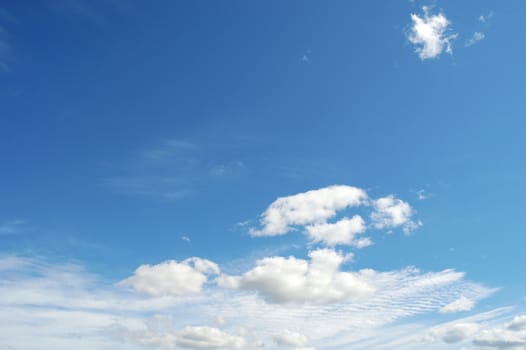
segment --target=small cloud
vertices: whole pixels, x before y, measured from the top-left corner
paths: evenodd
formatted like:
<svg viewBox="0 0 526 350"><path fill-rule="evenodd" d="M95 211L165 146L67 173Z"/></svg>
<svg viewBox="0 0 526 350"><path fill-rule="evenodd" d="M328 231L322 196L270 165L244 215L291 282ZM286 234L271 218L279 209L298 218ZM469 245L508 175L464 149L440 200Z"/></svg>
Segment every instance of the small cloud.
<svg viewBox="0 0 526 350"><path fill-rule="evenodd" d="M309 50L302 56L301 61L304 63L310 63L310 57L311 51Z"/></svg>
<svg viewBox="0 0 526 350"><path fill-rule="evenodd" d="M466 47L469 47L477 43L485 38L485 34L482 32L475 32L472 37L467 40L465 44Z"/></svg>
<svg viewBox="0 0 526 350"><path fill-rule="evenodd" d="M239 227L246 227L252 223L252 221L250 220L246 220L241 222L236 223L236 226Z"/></svg>
<svg viewBox="0 0 526 350"><path fill-rule="evenodd" d="M429 7L423 6L423 15L411 14L412 24L410 32L407 35L407 39L416 46L415 52L417 53L421 60L432 59L436 58L441 55L444 51L452 55L452 42L458 35L450 33L451 22L447 18L444 13L432 14Z"/></svg>
<svg viewBox="0 0 526 350"><path fill-rule="evenodd" d="M514 331L522 331L526 330L526 315L515 316L514 318L508 326L507 329Z"/></svg>
<svg viewBox="0 0 526 350"><path fill-rule="evenodd" d="M462 323L458 322L460 323L455 323L437 327L431 330L429 335L428 340L432 342L440 341L448 344L452 344L459 343L466 340L470 337L477 333L480 327L477 323Z"/></svg>
<svg viewBox="0 0 526 350"><path fill-rule="evenodd" d="M294 332L288 330L284 330L284 331L280 333L275 335L274 340L276 344L284 346L293 347L303 347L307 346L309 342L309 338L305 335L300 333Z"/></svg>
<svg viewBox="0 0 526 350"><path fill-rule="evenodd" d="M240 174L241 173L246 170L246 165L241 161L232 161L225 164L221 164L213 166L210 170L210 174L215 177L228 177Z"/></svg>
<svg viewBox="0 0 526 350"><path fill-rule="evenodd" d="M183 348L194 349L241 349L247 347L247 342L243 337L227 333L213 327L201 326L188 326L176 332L177 341L177 345Z"/></svg>
<svg viewBox="0 0 526 350"><path fill-rule="evenodd" d="M179 262L172 260L155 265L142 265L136 269L134 275L118 283L121 286L130 286L139 293L151 296L168 296L166 295L181 296L199 294L207 281L210 275L216 275L220 273L219 267L211 261L195 257Z"/></svg>
<svg viewBox="0 0 526 350"><path fill-rule="evenodd" d="M191 243L191 239L186 235L182 235L184 236L181 236L181 240L182 240L188 243Z"/></svg>
<svg viewBox="0 0 526 350"><path fill-rule="evenodd" d="M425 200L429 198L430 196L430 194L428 193L423 189L416 191L416 193L418 200Z"/></svg>
<svg viewBox="0 0 526 350"><path fill-rule="evenodd" d="M486 23L494 16L494 12L492 11L491 11L486 15L480 15L478 19L480 23Z"/></svg>
<svg viewBox="0 0 526 350"><path fill-rule="evenodd" d="M421 221L414 221L410 218L415 214L415 210L406 202L391 195L375 200L373 203L375 210L371 215L374 227L378 229L402 227L405 234L408 234L423 225Z"/></svg>
<svg viewBox="0 0 526 350"><path fill-rule="evenodd" d="M474 301L470 299L463 296L460 297L460 298L446 305L439 310L440 313L452 313L464 311L469 311L474 307L475 303Z"/></svg>

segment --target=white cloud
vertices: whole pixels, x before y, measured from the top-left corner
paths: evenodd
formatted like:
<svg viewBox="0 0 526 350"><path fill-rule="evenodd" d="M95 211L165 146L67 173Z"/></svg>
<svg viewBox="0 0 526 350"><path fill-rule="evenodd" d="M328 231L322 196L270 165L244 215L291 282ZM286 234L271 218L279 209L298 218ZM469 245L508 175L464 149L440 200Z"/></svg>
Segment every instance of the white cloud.
<svg viewBox="0 0 526 350"><path fill-rule="evenodd" d="M341 244L352 245L359 247L359 248L364 247L364 241L362 241L355 239L355 235L365 232L366 228L365 221L358 214L349 219L350 218L345 217L335 223L320 223L307 226L306 231L309 237L315 242L322 242L326 245L333 246Z"/></svg>
<svg viewBox="0 0 526 350"><path fill-rule="evenodd" d="M284 346L294 347L298 348L305 347L309 344L309 338L305 335L300 333L294 332L287 330L283 330L285 331L281 332L274 337L276 344Z"/></svg>
<svg viewBox="0 0 526 350"><path fill-rule="evenodd" d="M428 199L430 195L423 189L416 191L417 196L418 200L423 200Z"/></svg>
<svg viewBox="0 0 526 350"><path fill-rule="evenodd" d="M134 275L120 282L119 285L126 286L131 286L138 292L153 296L172 295L180 296L196 294L200 292L203 286L208 281L208 275L220 273L219 267L214 263L210 261L194 257L185 260L180 263L174 260L164 262L157 265L142 265L135 271Z"/></svg>
<svg viewBox="0 0 526 350"><path fill-rule="evenodd" d="M479 349L490 350L501 350L505 349L512 350L523 350L526 346L526 332L517 332L499 328L494 328L496 329L485 330L476 335L473 340L473 344Z"/></svg>
<svg viewBox="0 0 526 350"><path fill-rule="evenodd" d="M478 19L480 22L485 23L489 20L494 16L494 13L495 12L491 11L486 15L480 15Z"/></svg>
<svg viewBox="0 0 526 350"><path fill-rule="evenodd" d="M241 276L222 276L219 280L220 285L235 289L256 291L266 299L272 302L280 303L295 302L328 303L342 301L367 295L373 292L375 288L367 282L368 275L372 273L371 269L358 272L340 272L340 266L351 257L329 249L319 249L309 253L310 261L290 257L286 258L280 257L269 257L256 261L256 267Z"/></svg>
<svg viewBox="0 0 526 350"><path fill-rule="evenodd" d="M478 331L480 327L477 323L461 323L459 322L437 327L431 330L429 335L433 341L439 340L448 344L452 344L462 342L466 340L472 336Z"/></svg>
<svg viewBox="0 0 526 350"><path fill-rule="evenodd" d="M502 323L502 317L496 317L510 312L512 308L502 308L463 319L454 321L431 328L423 340L426 342L443 342L449 344L454 344L461 343L466 344L470 343L475 347L462 347L462 349L479 350L523 350L526 346L526 315L518 315L513 318L511 322Z"/></svg>
<svg viewBox="0 0 526 350"><path fill-rule="evenodd" d="M470 299L463 296L462 297L443 307L439 310L442 313L452 313L471 310L474 307L475 303L474 301Z"/></svg>
<svg viewBox="0 0 526 350"><path fill-rule="evenodd" d="M485 38L485 34L482 32L475 32L472 36L472 37L467 40L465 44L466 47L472 46Z"/></svg>
<svg viewBox="0 0 526 350"><path fill-rule="evenodd" d="M283 235L296 230L301 230L315 243L321 243L327 246L346 245L362 248L372 244L372 240L368 237L357 238L356 236L365 232L368 226L360 215L355 215L350 218L346 216L339 218L334 222L328 222L339 214L344 213L348 208L361 206L375 211L370 215L374 225L377 229L402 227L406 234L420 226L421 222L417 222L410 220L415 211L409 204L391 195L377 200L370 199L365 191L355 187L343 185L335 185L289 196L278 198L261 215L260 224L262 228L250 228L248 233L252 236L270 236Z"/></svg>
<svg viewBox="0 0 526 350"><path fill-rule="evenodd" d="M526 315L519 315L521 316L516 316L508 326L507 328L510 330L515 331L526 331Z"/></svg>
<svg viewBox="0 0 526 350"><path fill-rule="evenodd" d="M420 274L418 270L410 269L388 272L380 272L370 269L364 269L357 271L342 271L342 264L352 259L352 255L348 255L329 249L320 249L309 252L310 261L293 257L269 257L258 260L255 267L238 276L224 275L220 276L218 280L219 285L228 288L241 291L255 292L271 303L284 304L310 304L327 305L336 303L355 302L364 303L369 300L373 300L381 295L393 293L389 298L397 298L401 296L393 296L399 288L405 289L402 295L416 293L425 290L441 289L441 286L455 284L462 280L464 274L450 270L446 270L439 273ZM493 292L475 287L470 298L478 299L483 295ZM447 303L433 303L436 311L461 297L457 294L455 300L450 293Z"/></svg>
<svg viewBox="0 0 526 350"><path fill-rule="evenodd" d="M384 197L374 201L373 204L375 211L371 214L371 218L375 227L379 229L388 228L392 228L402 226L405 233L409 233L423 224L422 223L412 221L411 218L414 214L413 208L406 202L396 198L391 195L390 196Z"/></svg>
<svg viewBox="0 0 526 350"><path fill-rule="evenodd" d="M261 221L262 229L258 230L253 228L249 231L252 236L273 236L287 234L294 226L321 223L335 216L337 212L346 208L363 204L367 199L367 195L365 191L356 187L341 185L335 185L290 196L279 198L271 204L261 216Z"/></svg>
<svg viewBox="0 0 526 350"><path fill-rule="evenodd" d="M241 335L234 335L226 332L215 327L203 326L186 326L179 329L175 329L176 325L171 317L161 316L158 315L144 321L145 328L134 328L119 326L114 326L112 330L112 337L128 344L137 344L145 346L149 348L168 349L182 349L180 348L201 350L210 349L240 349L253 348L255 344L250 343Z"/></svg>
<svg viewBox="0 0 526 350"><path fill-rule="evenodd" d="M358 299L343 300L334 304L304 303L266 303L258 294L251 291L215 287L213 282L198 295L181 297L168 295L147 296L122 288L116 288L114 284L86 272L81 266L72 264L51 264L39 259L5 256L0 258L0 326L3 335L0 339L0 348L51 350L64 348L86 350L99 349L116 350L169 349L182 347L177 342L194 334L206 344L207 335L219 333L188 331L188 327L218 327L213 318L220 315L222 320L228 320L227 327L219 331L233 337L228 345L235 349L239 337L245 339L243 349L256 348L263 344L274 344L276 335L293 326L295 332L307 335L311 343L303 348L336 349L363 348L392 349L392 340L385 331L389 325L407 325L403 318L434 312L463 295L475 301L488 296L493 291L462 279L464 274L450 270L423 274L414 268L387 272L364 273L363 278L369 277L367 283L377 287L374 292ZM414 329L405 327L397 331L397 335L414 333ZM327 264L338 264L330 259L320 259ZM360 346L364 342L372 342L374 346ZM318 267L319 272L331 269ZM243 327L250 328L242 332Z"/></svg>
<svg viewBox="0 0 526 350"><path fill-rule="evenodd" d="M452 53L452 46L451 41L456 38L456 34L450 34L449 31L451 23L443 13L431 14L429 7L423 7L424 14L420 16L416 14L411 14L412 24L410 32L407 35L407 39L416 46L416 52L422 60L436 58L445 51L450 54Z"/></svg>
<svg viewBox="0 0 526 350"><path fill-rule="evenodd" d="M177 336L176 341L179 347L190 349L240 349L245 348L246 344L244 338L239 336L228 334L216 328L201 326L195 326L193 327L186 327L176 333Z"/></svg>

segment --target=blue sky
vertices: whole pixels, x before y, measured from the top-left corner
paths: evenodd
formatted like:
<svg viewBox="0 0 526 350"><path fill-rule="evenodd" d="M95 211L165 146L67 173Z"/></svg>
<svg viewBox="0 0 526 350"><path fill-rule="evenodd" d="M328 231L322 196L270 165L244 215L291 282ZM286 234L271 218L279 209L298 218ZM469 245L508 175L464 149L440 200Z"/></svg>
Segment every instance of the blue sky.
<svg viewBox="0 0 526 350"><path fill-rule="evenodd" d="M45 0L29 4L7 0L0 4L0 324L0 349L374 349L524 349L526 345L526 281L522 275L525 242L522 222L526 168L523 158L526 102L523 96L525 47L519 36L526 4L484 0L475 2L441 1L191 1L144 3L132 1Z"/></svg>

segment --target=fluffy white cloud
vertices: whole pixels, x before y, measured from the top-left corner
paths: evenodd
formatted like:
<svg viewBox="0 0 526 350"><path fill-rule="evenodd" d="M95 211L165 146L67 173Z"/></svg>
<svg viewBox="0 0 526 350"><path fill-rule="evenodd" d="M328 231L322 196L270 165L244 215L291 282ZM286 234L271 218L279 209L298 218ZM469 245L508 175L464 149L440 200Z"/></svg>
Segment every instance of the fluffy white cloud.
<svg viewBox="0 0 526 350"><path fill-rule="evenodd" d="M306 231L309 237L315 242L322 242L329 246L341 245L341 244L358 246L360 248L364 246L364 241L359 239L354 239L357 234L365 232L366 228L365 222L360 215L356 215L349 219L350 218L345 217L335 223L321 223L312 225L306 227Z"/></svg>
<svg viewBox="0 0 526 350"><path fill-rule="evenodd" d="M501 308L486 313L480 314L461 320L455 321L432 328L423 340L433 342L439 341L449 344L454 344L462 342L466 344L471 343L475 347L464 347L461 349L480 350L522 350L526 348L526 315L518 315L513 318L511 322L502 324L502 318L498 317L500 324L487 321L508 312L513 308Z"/></svg>
<svg viewBox="0 0 526 350"><path fill-rule="evenodd" d="M222 331L216 328L203 326L195 326L193 327L186 327L176 333L176 342L179 347L191 349L240 349L245 347L246 343L245 339L243 337L229 334Z"/></svg>
<svg viewBox="0 0 526 350"><path fill-rule="evenodd" d="M367 282L368 275L375 273L371 270L364 270L357 272L346 272L340 271L341 265L351 257L329 249L319 249L309 253L310 261L291 257L269 257L257 261L253 269L240 276L221 276L218 283L225 287L236 289L255 291L271 302L282 303L296 302L327 303L341 301L363 296L374 292L374 287Z"/></svg>
<svg viewBox="0 0 526 350"><path fill-rule="evenodd" d="M452 323L454 324L449 324L432 329L430 332L431 339L435 341L438 340L450 344L458 343L466 340L472 336L478 331L480 327L477 323Z"/></svg>
<svg viewBox="0 0 526 350"><path fill-rule="evenodd" d="M519 315L521 316L516 316L508 326L507 328L510 330L515 331L526 331L526 315Z"/></svg>
<svg viewBox="0 0 526 350"><path fill-rule="evenodd" d="M210 261L194 257L178 262L174 260L168 261L155 265L142 265L135 271L134 275L118 283L123 286L131 286L138 292L153 296L172 295L180 296L196 294L200 292L203 286L208 281L208 275L219 274L219 267L214 263Z"/></svg>
<svg viewBox="0 0 526 350"><path fill-rule="evenodd" d="M452 46L451 41L457 36L454 34L449 34L449 30L451 23L443 13L435 14L431 14L429 7L423 7L424 15L420 16L416 14L411 14L412 24L411 29L407 36L409 41L416 46L416 52L422 60L436 58L444 51L451 54L452 52Z"/></svg>
<svg viewBox="0 0 526 350"><path fill-rule="evenodd" d="M135 329L126 327L118 326L113 327L112 334L114 338L128 344L136 344L159 349L181 349L181 348L198 350L207 349L229 349L254 348L253 344L247 342L243 336L231 334L214 327L202 326L187 326L174 331L175 325L172 318L168 318L161 316L157 316L144 321L146 328Z"/></svg>
<svg viewBox="0 0 526 350"><path fill-rule="evenodd" d="M412 221L411 218L414 214L413 208L406 202L396 198L391 195L375 200L373 204L375 211L371 214L371 218L375 227L379 229L388 228L392 228L402 226L405 233L408 233L422 225L422 223Z"/></svg>
<svg viewBox="0 0 526 350"><path fill-rule="evenodd" d="M252 236L273 236L287 234L294 226L321 223L335 216L337 212L346 208L360 205L364 203L368 198L365 191L355 187L343 185L335 185L290 196L279 198L271 204L261 216L261 229L252 228L249 232Z"/></svg>
<svg viewBox="0 0 526 350"><path fill-rule="evenodd" d="M463 296L462 297L443 307L439 310L442 313L451 313L471 310L474 307L475 303L474 301L470 299Z"/></svg>
<svg viewBox="0 0 526 350"><path fill-rule="evenodd" d="M370 225L359 215L341 217L334 222L328 221L349 208L361 206L369 210L374 210L371 215L372 226L379 229L401 227L407 233L421 226L421 222L416 222L411 219L415 212L409 204L391 195L376 200L370 199L365 191L356 187L341 185L335 185L290 196L279 198L271 204L261 216L260 222L261 228L251 228L248 233L253 236L271 236L282 235L295 230L302 230L310 238L313 243L321 243L330 247L338 245L350 245L360 249L372 245L372 240L368 237L356 237L365 232Z"/></svg>
<svg viewBox="0 0 526 350"><path fill-rule="evenodd" d="M526 346L526 332L517 332L509 330L496 328L496 329L484 330L475 336L473 343L478 349L491 350L499 350L503 349L512 350L523 350Z"/></svg>
<svg viewBox="0 0 526 350"><path fill-rule="evenodd" d="M526 348L526 315L519 315L514 317L509 324L498 327L487 329L476 335L473 340L473 344L483 349L492 350L506 349L509 350L522 350Z"/></svg>
<svg viewBox="0 0 526 350"><path fill-rule="evenodd" d="M274 338L275 342L279 345L299 348L307 346L309 342L309 338L305 335L300 333L294 332L288 330L284 330L284 331L278 334Z"/></svg>

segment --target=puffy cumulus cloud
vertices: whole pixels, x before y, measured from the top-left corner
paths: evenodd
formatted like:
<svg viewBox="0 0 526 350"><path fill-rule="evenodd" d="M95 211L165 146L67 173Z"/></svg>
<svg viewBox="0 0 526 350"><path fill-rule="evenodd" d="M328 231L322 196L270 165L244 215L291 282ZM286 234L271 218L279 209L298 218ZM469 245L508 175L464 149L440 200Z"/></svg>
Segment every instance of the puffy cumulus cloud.
<svg viewBox="0 0 526 350"><path fill-rule="evenodd" d="M321 223L335 216L337 212L346 208L363 204L368 198L365 191L355 187L343 185L335 185L324 188L310 191L290 196L279 198L271 204L261 216L261 229L252 228L249 232L252 236L273 236L287 234L294 226Z"/></svg>
<svg viewBox="0 0 526 350"><path fill-rule="evenodd" d="M152 349L184 349L180 342L189 346L212 346L215 332L199 331L194 326L215 328L231 337L223 349L236 348L243 338L243 349L260 348L264 341L270 349L275 342L274 336L293 326L295 331L309 336L310 344L295 349L315 347L322 349L393 349L393 339L415 334L414 321L404 322L407 318L432 313L463 295L473 300L480 300L493 292L480 285L464 280L462 273L451 270L424 273L412 268L387 272L364 272L361 277L376 288L373 292L357 299L352 298L335 303L267 303L254 291L219 288L212 283L197 297L189 298L168 295L150 296L119 288L109 281L85 271L80 265L51 263L38 259L9 256L0 256L0 327L2 334L0 348L53 350L58 349L90 350L95 349L121 350ZM412 347L395 347L401 350L420 349L419 337ZM327 264L337 264L341 258L336 256L336 262L325 259ZM193 338L202 339L191 344ZM351 258L344 255L344 260Z"/></svg>
<svg viewBox="0 0 526 350"><path fill-rule="evenodd" d="M470 299L463 296L458 299L446 305L439 310L440 313L451 313L471 310L474 307L475 303L474 301Z"/></svg>
<svg viewBox="0 0 526 350"><path fill-rule="evenodd" d="M262 214L260 220L261 228L250 228L249 234L253 236L270 236L283 235L291 231L302 230L310 238L313 243L319 243L331 247L338 245L350 245L360 249L372 245L372 240L368 237L356 237L372 226L378 229L402 227L406 234L422 225L420 221L416 222L411 219L416 212L408 203L396 198L392 195L375 200L370 198L364 190L355 187L343 185L336 185L276 199ZM374 211L371 215L372 225L368 224L360 215L344 216L333 222L328 221L348 208L361 206Z"/></svg>
<svg viewBox="0 0 526 350"><path fill-rule="evenodd" d="M174 331L175 324L172 319L161 316L157 316L143 321L147 328L132 328L121 326L114 326L112 330L112 337L122 342L129 344L137 344L148 348L165 349L194 349L198 350L205 349L244 349L257 347L258 346L248 341L241 335L234 335L214 327L204 326L187 326Z"/></svg>
<svg viewBox="0 0 526 350"><path fill-rule="evenodd" d="M367 282L369 276L374 272L370 270L364 270L357 272L344 272L340 270L341 265L352 257L329 249L318 249L309 253L310 261L291 257L269 257L257 261L253 269L240 276L220 276L219 285L229 288L243 290L256 291L267 300L276 303L328 303L342 301L367 295L374 291L374 287Z"/></svg>
<svg viewBox="0 0 526 350"><path fill-rule="evenodd" d="M153 296L158 296L169 295L180 296L196 294L200 292L203 286L208 281L208 276L220 273L219 267L214 263L208 260L193 257L180 262L174 260L168 261L155 265L142 265L136 269L134 275L120 282L119 285L124 286L132 286L137 292Z"/></svg>
<svg viewBox="0 0 526 350"><path fill-rule="evenodd" d="M485 330L476 335L473 342L477 349L486 350L499 350L503 349L512 350L523 350L526 346L526 332L516 332L504 329L494 329L490 330Z"/></svg>
<svg viewBox="0 0 526 350"><path fill-rule="evenodd" d="M441 341L448 344L453 344L465 341L469 338L473 336L480 328L477 323L461 323L459 322L436 327L430 331L428 340L435 341Z"/></svg>
<svg viewBox="0 0 526 350"><path fill-rule="evenodd" d="M374 211L371 215L371 218L375 227L379 229L388 228L393 228L402 226L405 233L408 233L422 225L420 221L416 222L410 219L414 214L414 209L406 202L396 198L391 195L373 201Z"/></svg>
<svg viewBox="0 0 526 350"><path fill-rule="evenodd" d="M476 349L491 350L498 350L502 349L511 350L522 350L526 348L526 315L518 315L513 318L512 321L507 324L496 327L483 330L474 336L473 343L476 347Z"/></svg>
<svg viewBox="0 0 526 350"><path fill-rule="evenodd" d="M526 331L526 315L519 315L521 316L516 316L508 326L507 328L510 330L515 331Z"/></svg>
<svg viewBox="0 0 526 350"><path fill-rule="evenodd" d="M322 242L329 246L333 246L341 244L352 245L362 248L365 241L362 239L355 239L355 235L365 232L366 228L365 222L360 215L356 215L349 219L350 218L345 217L335 223L321 223L312 225L306 227L306 231L309 237L315 242Z"/></svg>
<svg viewBox="0 0 526 350"><path fill-rule="evenodd" d="M275 335L274 339L276 344L283 346L295 347L296 349L301 348L305 348L309 343L309 338L305 335L300 333L294 332L288 330L284 330L284 331L280 333Z"/></svg>
<svg viewBox="0 0 526 350"><path fill-rule="evenodd" d="M450 29L451 23L443 13L431 14L429 7L423 7L423 15L411 14L412 23L410 31L407 35L407 39L416 46L415 50L421 60L436 58L445 51L450 54L452 53L452 46L451 41L456 38L456 34L450 34Z"/></svg>
<svg viewBox="0 0 526 350"><path fill-rule="evenodd" d="M461 320L455 321L432 328L423 340L430 342L440 341L449 344L461 343L466 344L471 343L473 347L464 347L461 349L478 350L522 350L526 348L526 315L517 315L509 323L503 323L487 322L492 319L497 320L496 317L509 312L513 308L501 308L492 311L477 315ZM498 320L502 320L500 316Z"/></svg>
<svg viewBox="0 0 526 350"><path fill-rule="evenodd" d="M246 342L243 337L226 333L217 328L202 326L194 326L192 327L186 327L176 333L176 342L178 347L190 349L239 349L246 348Z"/></svg>

